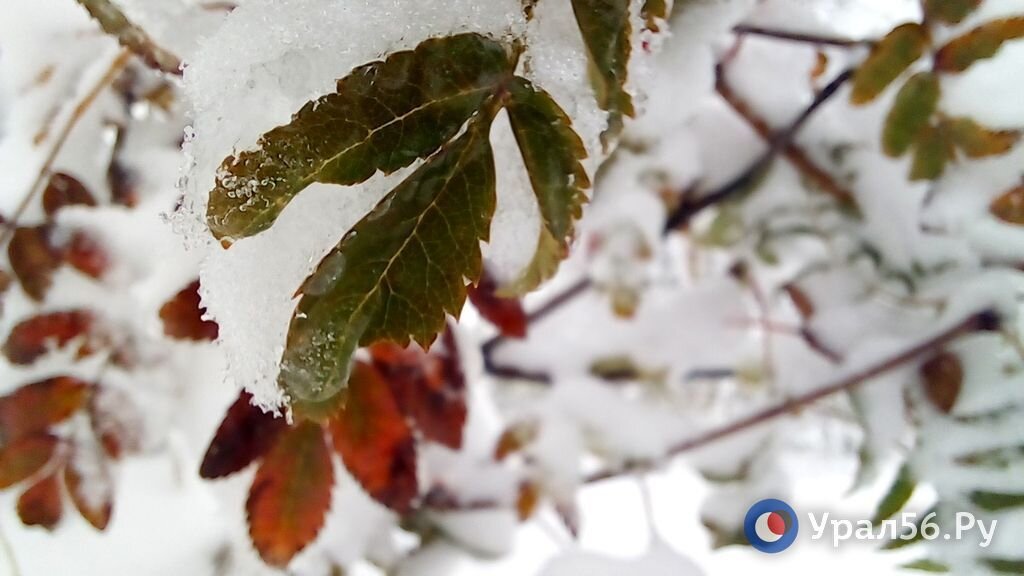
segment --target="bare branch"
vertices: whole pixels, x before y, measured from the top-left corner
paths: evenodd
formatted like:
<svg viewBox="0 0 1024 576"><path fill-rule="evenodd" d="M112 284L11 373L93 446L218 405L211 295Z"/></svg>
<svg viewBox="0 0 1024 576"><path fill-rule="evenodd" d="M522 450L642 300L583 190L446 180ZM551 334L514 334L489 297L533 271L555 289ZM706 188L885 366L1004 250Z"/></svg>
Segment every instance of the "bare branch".
<svg viewBox="0 0 1024 576"><path fill-rule="evenodd" d="M128 19L120 9L110 0L77 0L100 25L104 32L116 37L122 46L129 50L137 56L149 67L173 75L182 75L181 62L178 57L156 44L148 34Z"/></svg>

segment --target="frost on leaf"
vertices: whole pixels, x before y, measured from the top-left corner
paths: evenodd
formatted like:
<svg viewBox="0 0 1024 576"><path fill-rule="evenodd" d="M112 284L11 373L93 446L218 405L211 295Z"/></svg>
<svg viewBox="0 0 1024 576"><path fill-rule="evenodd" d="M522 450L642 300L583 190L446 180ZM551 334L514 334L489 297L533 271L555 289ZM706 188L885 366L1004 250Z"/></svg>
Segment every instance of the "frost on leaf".
<svg viewBox="0 0 1024 576"><path fill-rule="evenodd" d="M966 34L951 41L941 48L935 55L935 68L939 71L955 73L965 71L977 61L995 56L1002 47L1005 42L1024 37L1024 16L993 21L982 25L972 30Z"/></svg>
<svg viewBox="0 0 1024 576"><path fill-rule="evenodd" d="M914 62L921 58L928 42L928 33L921 25L911 23L897 27L878 43L864 62L858 69L854 77L851 101L855 104L865 104L875 99Z"/></svg>
<svg viewBox="0 0 1024 576"><path fill-rule="evenodd" d="M333 471L330 454L322 427L310 422L306 422L286 431L263 460L255 476L246 505L251 539L260 556L269 564L283 567L300 551L313 541L321 528L330 505L333 482Z"/></svg>
<svg viewBox="0 0 1024 576"><path fill-rule="evenodd" d="M80 443L75 445L73 456L66 466L64 472L65 485L73 503L83 518L96 529L101 531L105 530L111 519L113 508L113 481L108 461L98 445Z"/></svg>
<svg viewBox="0 0 1024 576"><path fill-rule="evenodd" d="M273 414L266 413L252 403L252 396L247 392L242 392L237 400L232 404L209 446L200 467L200 476L209 479L224 477L239 471L264 455L287 428L284 418L275 418Z"/></svg>
<svg viewBox="0 0 1024 576"><path fill-rule="evenodd" d="M611 140L620 133L624 125L624 117L635 115L632 98L625 88L631 51L631 29L629 7L629 0L572 0L572 6L590 59L591 69L591 79L599 107L609 113L608 127L602 138L606 148Z"/></svg>

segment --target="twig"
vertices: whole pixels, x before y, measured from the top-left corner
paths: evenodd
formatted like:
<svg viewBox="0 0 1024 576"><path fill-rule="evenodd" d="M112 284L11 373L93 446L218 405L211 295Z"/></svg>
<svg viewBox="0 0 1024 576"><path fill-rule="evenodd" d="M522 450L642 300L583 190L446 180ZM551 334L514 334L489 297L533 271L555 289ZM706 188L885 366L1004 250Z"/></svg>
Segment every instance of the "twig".
<svg viewBox="0 0 1024 576"><path fill-rule="evenodd" d="M783 31L756 26L738 25L732 30L738 34L754 35L789 41L850 48L862 46L872 46L876 44L876 40L857 40L823 36L811 34Z"/></svg>
<svg viewBox="0 0 1024 576"><path fill-rule="evenodd" d="M178 57L156 44L146 32L129 20L119 8L109 0L77 0L90 14L97 21L104 32L116 37L121 45L136 55L148 66L156 70L178 76L182 75L181 62Z"/></svg>
<svg viewBox="0 0 1024 576"><path fill-rule="evenodd" d="M875 364L813 391L786 401L689 440L671 446L662 457L662 463L683 453L707 446L719 440L767 422L777 417L789 414L829 396L851 389L869 380L898 368L921 357L927 353L941 348L964 335L983 330L998 330L1001 321L994 310L986 310L972 315L935 336ZM651 468L652 462L634 464L600 471L585 478L585 483L594 483Z"/></svg>
<svg viewBox="0 0 1024 576"><path fill-rule="evenodd" d="M127 50L122 50L99 81L92 87L75 107L58 135L37 176L27 193L6 224L6 228L0 235L0 246L6 244L10 239L18 225L19 220L30 205L32 201L42 189L49 176L53 164L74 128L105 88L111 84L130 60L131 52Z"/></svg>

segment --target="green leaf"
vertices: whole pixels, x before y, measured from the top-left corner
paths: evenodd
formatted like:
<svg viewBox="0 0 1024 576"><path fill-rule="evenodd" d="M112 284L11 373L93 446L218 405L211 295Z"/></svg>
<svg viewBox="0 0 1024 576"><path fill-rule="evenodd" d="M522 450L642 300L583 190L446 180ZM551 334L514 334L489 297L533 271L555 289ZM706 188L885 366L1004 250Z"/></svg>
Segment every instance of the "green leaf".
<svg viewBox="0 0 1024 576"><path fill-rule="evenodd" d="M887 117L883 131L883 150L888 156L899 157L906 153L922 131L926 128L937 106L940 95L940 87L938 79L934 74L923 72L915 75L908 80L897 94L894 104Z"/></svg>
<svg viewBox="0 0 1024 576"><path fill-rule="evenodd" d="M584 192L591 183L580 161L588 156L579 135L573 131L569 117L545 91L536 88L524 79L516 78L509 86L510 97L507 106L510 123L529 174L532 186L540 208L543 230L533 262L514 284L519 294L530 291L553 274L559 261L567 255L569 244L574 234L574 222L581 217L583 204L588 200Z"/></svg>
<svg viewBox="0 0 1024 576"><path fill-rule="evenodd" d="M888 492L881 501L872 519L872 523L877 525L890 518L901 510L909 500L916 487L916 482L912 475L908 465L904 464L901 468Z"/></svg>
<svg viewBox="0 0 1024 576"><path fill-rule="evenodd" d="M948 573L950 568L936 561L926 559L922 559L907 564L902 567L906 569L934 573Z"/></svg>
<svg viewBox="0 0 1024 576"><path fill-rule="evenodd" d="M1010 574L1017 575L1024 574L1024 560L1004 559L986 559L982 562L994 571L1001 574Z"/></svg>
<svg viewBox="0 0 1024 576"><path fill-rule="evenodd" d="M609 114L607 130L601 136L606 148L612 139L620 133L624 125L624 117L635 115L632 98L625 89L628 71L628 64L631 52L631 27L629 11L629 0L572 0L572 6L591 62L591 79L598 105Z"/></svg>
<svg viewBox="0 0 1024 576"><path fill-rule="evenodd" d="M941 48L935 55L935 70L954 73L965 71L977 61L995 56L1006 41L1024 37L1024 17L1016 17L989 22L974 29L966 34L951 41Z"/></svg>
<svg viewBox="0 0 1024 576"><path fill-rule="evenodd" d="M925 0L924 5L926 16L930 19L938 20L947 24L957 24L961 22L969 15L980 6L982 0Z"/></svg>
<svg viewBox="0 0 1024 576"><path fill-rule="evenodd" d="M956 146L969 158L979 158L1003 154L1008 152L1020 139L1020 132L1009 130L989 130L968 117L945 120L944 124Z"/></svg>
<svg viewBox="0 0 1024 576"><path fill-rule="evenodd" d="M660 32L660 23L667 20L669 15L668 10L668 5L666 0L645 0L641 12L641 14L645 21L647 29L653 32Z"/></svg>
<svg viewBox="0 0 1024 576"><path fill-rule="evenodd" d="M984 491L978 491L971 492L970 499L975 505L984 510L992 512L996 512L1024 506L1024 494L1013 494Z"/></svg>
<svg viewBox="0 0 1024 576"><path fill-rule="evenodd" d="M278 381L294 402L320 402L344 389L351 366L351 357L358 346L388 339L405 346L411 337L426 349L445 325L445 312L458 315L466 299L466 278L476 280L483 270L479 241L487 240L495 203L495 167L489 135L494 109L471 122L465 134L434 156L385 197L368 215L353 227L300 288L302 296L291 323Z"/></svg>
<svg viewBox="0 0 1024 576"><path fill-rule="evenodd" d="M389 174L435 152L459 132L467 121L510 80L516 61L503 44L476 34L466 34L427 40L413 50L394 53L385 60L361 66L337 82L337 91L309 103L294 115L290 123L262 135L255 149L225 159L210 196L207 218L211 230L217 238L243 238L269 228L294 196L314 182L348 185L364 182L378 171Z"/></svg>
<svg viewBox="0 0 1024 576"><path fill-rule="evenodd" d="M928 126L920 133L916 143L910 178L915 181L928 180L935 180L943 174L947 161L953 157L954 151L947 132L936 126Z"/></svg>
<svg viewBox="0 0 1024 576"><path fill-rule="evenodd" d="M851 98L852 103L859 105L865 104L873 100L880 94L912 64L922 57L929 40L928 31L918 24L908 23L894 29L874 47L871 53L858 69L854 77Z"/></svg>

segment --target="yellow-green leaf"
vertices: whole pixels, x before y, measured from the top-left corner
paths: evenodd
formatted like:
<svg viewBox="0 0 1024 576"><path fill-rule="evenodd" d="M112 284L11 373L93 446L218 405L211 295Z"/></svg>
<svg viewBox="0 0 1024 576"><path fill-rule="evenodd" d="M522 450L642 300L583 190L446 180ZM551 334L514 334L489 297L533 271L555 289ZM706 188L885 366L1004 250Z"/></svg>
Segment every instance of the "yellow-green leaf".
<svg viewBox="0 0 1024 576"><path fill-rule="evenodd" d="M983 510L992 512L996 512L1016 508L1024 507L1024 494L1016 493L1003 493L979 490L972 492L970 496L971 502Z"/></svg>
<svg viewBox="0 0 1024 576"><path fill-rule="evenodd" d="M1024 16L993 21L977 27L966 34L951 41L944 46L935 55L935 69L944 72L962 72L966 70L977 61L995 56L1005 42L1019 38L1024 37Z"/></svg>
<svg viewBox="0 0 1024 576"><path fill-rule="evenodd" d="M599 106L609 113L607 131L601 136L605 146L620 133L624 125L624 117L635 115L632 99L625 87L631 50L631 27L629 11L629 0L572 0L572 6L590 58L591 70L591 79Z"/></svg>
<svg viewBox="0 0 1024 576"><path fill-rule="evenodd" d="M913 181L928 180L935 180L943 174L946 164L954 155L953 145L946 131L937 126L928 126L920 132L917 139L910 177Z"/></svg>
<svg viewBox="0 0 1024 576"><path fill-rule="evenodd" d="M969 158L979 158L1007 153L1020 140L1020 132L1009 130L998 131L988 129L969 118L957 118L948 120L944 123L957 147Z"/></svg>
<svg viewBox="0 0 1024 576"><path fill-rule="evenodd" d="M532 186L539 205L544 230L538 242L537 254L532 264L515 284L520 294L530 291L553 274L559 261L567 255L569 243L574 235L574 222L581 217L583 206L587 199L584 191L590 187L590 181L581 163L587 155L584 145L572 128L570 119L548 94L517 77L510 85L510 97L507 107L510 123L529 174Z"/></svg>
<svg viewBox="0 0 1024 576"><path fill-rule="evenodd" d="M387 59L362 66L337 82L337 91L309 103L293 116L292 121L261 136L255 149L225 159L210 195L207 217L211 231L218 238L242 238L269 228L292 198L313 182L347 185L363 182L378 171L389 174L433 153L458 134L468 120L511 78L516 60L504 44L474 33L427 40L413 50L393 53Z"/></svg>
<svg viewBox="0 0 1024 576"><path fill-rule="evenodd" d="M893 106L889 113L884 126L882 143L884 152L889 156L898 157L906 153L924 128L928 125L932 115L936 109L940 95L940 86L937 77L930 73L918 73L906 82L897 95Z"/></svg>
<svg viewBox="0 0 1024 576"><path fill-rule="evenodd" d="M924 5L926 16L930 19L941 21L948 24L956 24L961 22L969 15L980 6L982 0L925 0Z"/></svg>
<svg viewBox="0 0 1024 576"><path fill-rule="evenodd" d="M901 510L909 500L913 493L916 487L916 482L908 466L904 464L898 473L896 478L887 493L879 504L872 520L873 524L877 525L893 516Z"/></svg>
<svg viewBox="0 0 1024 576"><path fill-rule="evenodd" d="M873 100L880 94L912 64L922 57L929 40L928 31L918 24L908 23L894 29L874 47L871 53L858 69L854 77L851 101L855 104L865 104Z"/></svg>
<svg viewBox="0 0 1024 576"><path fill-rule="evenodd" d="M487 239L495 205L495 167L489 139L492 111L472 121L466 133L440 151L394 189L373 210L350 230L300 288L301 298L291 323L278 381L293 402L321 402L344 389L351 367L351 358L357 347L388 339L404 346L413 338L426 349L445 326L445 314L459 315L466 297L466 279L476 280L482 272L480 241Z"/></svg>

